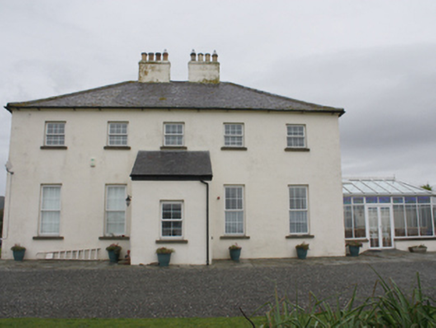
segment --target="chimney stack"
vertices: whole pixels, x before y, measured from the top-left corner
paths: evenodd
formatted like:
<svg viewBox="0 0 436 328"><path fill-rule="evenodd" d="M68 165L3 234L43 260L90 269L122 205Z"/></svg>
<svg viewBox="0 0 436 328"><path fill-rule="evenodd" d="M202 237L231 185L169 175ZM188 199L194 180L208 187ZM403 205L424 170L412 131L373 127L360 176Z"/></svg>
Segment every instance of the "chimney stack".
<svg viewBox="0 0 436 328"><path fill-rule="evenodd" d="M190 55L192 60L188 64L188 78L189 82L202 83L220 83L220 65L218 61L218 56L215 50L212 56L212 61L210 61L211 55L208 53L205 54L205 61L203 61L204 57L202 53L198 53L198 61L197 56L194 50L193 49Z"/></svg>
<svg viewBox="0 0 436 328"><path fill-rule="evenodd" d="M139 63L139 73L138 80L139 82L148 83L152 82L157 83L166 83L170 82L170 63L168 60L168 54L166 50L164 50L163 55L163 60L161 60L162 54L158 52L156 53L142 53L142 57ZM154 59L156 54L156 60Z"/></svg>

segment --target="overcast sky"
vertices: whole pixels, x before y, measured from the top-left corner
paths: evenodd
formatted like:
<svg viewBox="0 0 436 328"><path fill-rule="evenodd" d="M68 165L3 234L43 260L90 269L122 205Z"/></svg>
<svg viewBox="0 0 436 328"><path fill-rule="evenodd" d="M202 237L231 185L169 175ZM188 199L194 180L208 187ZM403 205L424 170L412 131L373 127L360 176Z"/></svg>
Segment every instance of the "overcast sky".
<svg viewBox="0 0 436 328"><path fill-rule="evenodd" d="M347 113L340 118L343 176L392 176L415 185L436 184L436 1L369 0L249 1L156 1L38 1L0 0L0 103L3 107L9 102L33 100L136 79L141 52L157 52L168 49L172 80L187 80L187 64L192 49L202 53L217 51L221 65L221 81L227 81L309 102L344 108ZM2 108L0 115L0 196L5 192L6 172L3 168L8 158L11 114Z"/></svg>

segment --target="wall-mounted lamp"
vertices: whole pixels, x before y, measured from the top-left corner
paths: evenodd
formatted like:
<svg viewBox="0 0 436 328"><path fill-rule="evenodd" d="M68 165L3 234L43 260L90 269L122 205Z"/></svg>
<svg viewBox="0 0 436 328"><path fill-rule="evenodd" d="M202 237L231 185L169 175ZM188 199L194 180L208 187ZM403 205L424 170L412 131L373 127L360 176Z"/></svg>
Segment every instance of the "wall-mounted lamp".
<svg viewBox="0 0 436 328"><path fill-rule="evenodd" d="M127 207L128 206L130 206L131 201L131 197L132 198L129 194L126 199L125 199Z"/></svg>

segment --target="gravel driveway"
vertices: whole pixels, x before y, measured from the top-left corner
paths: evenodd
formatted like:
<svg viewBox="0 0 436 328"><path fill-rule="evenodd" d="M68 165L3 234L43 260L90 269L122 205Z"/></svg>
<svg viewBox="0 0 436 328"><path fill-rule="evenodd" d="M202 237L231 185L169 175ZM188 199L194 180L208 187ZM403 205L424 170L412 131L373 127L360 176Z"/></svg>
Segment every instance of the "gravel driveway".
<svg viewBox="0 0 436 328"><path fill-rule="evenodd" d="M358 296L363 298L371 294L377 277L370 265L385 278L391 277L406 290L416 285L416 272L420 273L423 286L427 294L436 297L436 253L431 253L413 256L403 252L396 252L389 255L362 255L357 258L332 258L299 260L295 259L269 260L244 260L238 264L227 261L216 261L210 266L174 266L167 268L151 266L132 266L110 265L106 262L85 263L29 261L19 263L12 261L0 261L0 317L87 318L203 317L216 316L240 316L239 306L248 314L272 298L276 283L282 296L285 292L293 301L298 292L300 303L307 303L310 290L320 298L340 294L343 301L351 294L354 284L358 284Z"/></svg>

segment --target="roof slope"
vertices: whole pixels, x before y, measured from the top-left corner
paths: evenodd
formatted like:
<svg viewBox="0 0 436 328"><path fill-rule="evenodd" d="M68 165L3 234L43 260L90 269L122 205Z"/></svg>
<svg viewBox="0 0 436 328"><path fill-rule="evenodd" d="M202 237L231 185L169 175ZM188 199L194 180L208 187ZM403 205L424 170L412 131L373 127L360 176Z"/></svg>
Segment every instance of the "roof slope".
<svg viewBox="0 0 436 328"><path fill-rule="evenodd" d="M139 151L130 176L134 180L208 180L212 180L212 170L209 151Z"/></svg>
<svg viewBox="0 0 436 328"><path fill-rule="evenodd" d="M407 183L399 181L394 178L343 178L342 180L344 197L345 196L379 195L394 195L398 196L405 195L432 196L436 195L436 193L424 189L419 187L413 186Z"/></svg>
<svg viewBox="0 0 436 328"><path fill-rule="evenodd" d="M131 81L121 83L55 97L25 102L8 103L6 107L10 112L14 108L128 108L152 108L197 109L230 109L253 110L263 110L333 112L343 115L344 110L340 108L329 107L305 102L256 90L232 83L224 82L212 84L185 82L155 83L143 83Z"/></svg>

